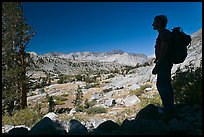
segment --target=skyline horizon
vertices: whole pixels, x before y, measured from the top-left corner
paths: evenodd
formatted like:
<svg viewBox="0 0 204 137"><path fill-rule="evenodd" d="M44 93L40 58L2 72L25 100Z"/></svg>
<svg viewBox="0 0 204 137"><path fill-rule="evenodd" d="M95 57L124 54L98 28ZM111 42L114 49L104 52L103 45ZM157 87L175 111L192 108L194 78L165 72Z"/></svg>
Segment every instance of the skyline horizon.
<svg viewBox="0 0 204 137"><path fill-rule="evenodd" d="M111 49L113 50L105 51L87 51L89 50L85 51L82 51L68 52L67 53L62 51L47 51L49 52L39 54L39 53L32 51L27 51L29 52L33 52L37 54L38 55L42 55L50 53L59 53L68 54L82 52L87 52L96 53L107 52L120 51L128 53L141 54L143 54L149 57L155 56L155 53L150 54L148 55L144 53L130 52L125 51L120 49ZM197 32L201 30L202 30L202 26L201 28L189 35L192 35Z"/></svg>
<svg viewBox="0 0 204 137"><path fill-rule="evenodd" d="M128 53L144 54L149 56L154 54L154 47L158 32L153 30L152 23L155 16L163 14L168 17L167 29L171 29L177 26L180 26L184 32L190 35L202 28L202 2L24 2L23 5L24 14L26 19L26 23L30 25L36 33L30 41L28 45L27 51L35 52L38 54L45 54L51 52L62 52L66 54L77 52L109 52L113 50L121 50Z"/></svg>

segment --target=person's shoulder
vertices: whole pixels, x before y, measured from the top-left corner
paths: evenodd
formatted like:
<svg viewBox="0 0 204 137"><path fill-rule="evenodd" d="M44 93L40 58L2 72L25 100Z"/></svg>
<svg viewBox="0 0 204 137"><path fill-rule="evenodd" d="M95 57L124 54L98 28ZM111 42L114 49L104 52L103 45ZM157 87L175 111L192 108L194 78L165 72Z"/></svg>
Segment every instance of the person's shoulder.
<svg viewBox="0 0 204 137"><path fill-rule="evenodd" d="M161 34L166 35L166 34L169 35L171 34L171 31L167 29L163 29L165 30L161 31Z"/></svg>
<svg viewBox="0 0 204 137"><path fill-rule="evenodd" d="M164 30L166 30L166 34L167 32L170 36L172 33L170 30L166 29Z"/></svg>
<svg viewBox="0 0 204 137"><path fill-rule="evenodd" d="M161 30L160 37L161 35L161 40L166 40L171 38L172 36L172 34L170 30L166 29L165 28L162 32Z"/></svg>

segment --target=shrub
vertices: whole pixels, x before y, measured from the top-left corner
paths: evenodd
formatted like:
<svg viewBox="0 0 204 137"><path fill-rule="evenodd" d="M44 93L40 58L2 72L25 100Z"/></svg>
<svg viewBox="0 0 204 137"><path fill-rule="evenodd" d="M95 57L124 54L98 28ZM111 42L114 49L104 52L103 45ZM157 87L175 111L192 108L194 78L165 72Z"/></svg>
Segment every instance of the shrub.
<svg viewBox="0 0 204 137"><path fill-rule="evenodd" d="M66 103L63 101L56 100L55 103L55 105L62 105Z"/></svg>
<svg viewBox="0 0 204 137"><path fill-rule="evenodd" d="M72 103L73 103L75 107L79 107L81 105L83 98L83 93L80 86L78 84L78 87L75 93L75 98Z"/></svg>
<svg viewBox="0 0 204 137"><path fill-rule="evenodd" d="M38 115L42 115L43 114L41 110L43 105L43 103L37 102L34 107L33 109L37 111Z"/></svg>
<svg viewBox="0 0 204 137"><path fill-rule="evenodd" d="M59 76L59 80L56 82L59 84L68 83L66 82L71 82L75 81L75 76L74 75L70 75L60 74Z"/></svg>
<svg viewBox="0 0 204 137"><path fill-rule="evenodd" d="M154 104L156 106L162 106L162 101L159 94L157 94L153 97L155 98L139 98L141 99L140 106L142 108L143 108L149 104Z"/></svg>
<svg viewBox="0 0 204 137"><path fill-rule="evenodd" d="M182 72L180 69L177 70L175 75L172 78L172 84L174 91L174 97L175 103L190 104L190 105L195 104L201 104L202 102L202 63L199 64L201 64L200 67L195 68L195 67L191 66L193 65L186 66L186 70Z"/></svg>
<svg viewBox="0 0 204 137"><path fill-rule="evenodd" d="M89 100L87 98L85 101L85 108L89 108L94 106L96 104L96 100L87 101Z"/></svg>
<svg viewBox="0 0 204 137"><path fill-rule="evenodd" d="M76 112L85 112L85 107L83 106L76 106Z"/></svg>
<svg viewBox="0 0 204 137"><path fill-rule="evenodd" d="M137 95L135 96L139 96L143 93L145 92L139 88L138 89L132 90L128 93L133 94Z"/></svg>
<svg viewBox="0 0 204 137"><path fill-rule="evenodd" d="M62 97L66 97L70 95L67 93L61 95Z"/></svg>
<svg viewBox="0 0 204 137"><path fill-rule="evenodd" d="M46 94L46 98L48 103L48 112L54 112L55 106L56 105L54 101L53 96L49 96L49 94Z"/></svg>
<svg viewBox="0 0 204 137"><path fill-rule="evenodd" d="M96 81L96 78L92 78L88 76L86 76L84 80L86 83L91 83Z"/></svg>
<svg viewBox="0 0 204 137"><path fill-rule="evenodd" d="M7 114L2 117L2 124L5 125L25 125L29 127L30 127L39 121L42 117L42 115L40 115L35 111L27 108L16 112L15 112L13 116L8 116Z"/></svg>
<svg viewBox="0 0 204 137"><path fill-rule="evenodd" d="M110 88L106 88L108 89L103 89L102 93L103 92L106 93L112 91L114 89Z"/></svg>
<svg viewBox="0 0 204 137"><path fill-rule="evenodd" d="M76 80L78 81L82 81L83 77L80 75L76 75Z"/></svg>
<svg viewBox="0 0 204 137"><path fill-rule="evenodd" d="M135 114L135 110L133 109L128 108L126 109L122 110L124 111L118 112L118 113L115 117L114 119L117 124L121 125L122 124L124 120L129 118L133 115Z"/></svg>
<svg viewBox="0 0 204 137"><path fill-rule="evenodd" d="M109 74L108 77L108 79L115 77L115 75L113 74Z"/></svg>
<svg viewBox="0 0 204 137"><path fill-rule="evenodd" d="M145 85L141 85L140 88L133 90L132 90L128 93L132 94L136 94L134 95L139 96L143 93L145 92L143 91L147 88L149 88L153 86L150 84L143 84Z"/></svg>
<svg viewBox="0 0 204 137"><path fill-rule="evenodd" d="M67 99L68 98L57 96L53 96L54 101L55 100L62 101L66 101Z"/></svg>
<svg viewBox="0 0 204 137"><path fill-rule="evenodd" d="M64 100L65 101L68 99L63 97L57 96L53 96L54 101L55 100L54 104L55 102L55 105L60 105L65 104Z"/></svg>
<svg viewBox="0 0 204 137"><path fill-rule="evenodd" d="M64 82L63 77L60 77L58 81L56 82L59 84L63 84Z"/></svg>
<svg viewBox="0 0 204 137"><path fill-rule="evenodd" d="M151 88L152 87L151 84L143 84L145 85L141 85L140 88L143 92L146 88Z"/></svg>
<svg viewBox="0 0 204 137"><path fill-rule="evenodd" d="M88 108L86 111L86 113L91 114L105 113L107 112L107 109L102 107L90 107L92 108Z"/></svg>

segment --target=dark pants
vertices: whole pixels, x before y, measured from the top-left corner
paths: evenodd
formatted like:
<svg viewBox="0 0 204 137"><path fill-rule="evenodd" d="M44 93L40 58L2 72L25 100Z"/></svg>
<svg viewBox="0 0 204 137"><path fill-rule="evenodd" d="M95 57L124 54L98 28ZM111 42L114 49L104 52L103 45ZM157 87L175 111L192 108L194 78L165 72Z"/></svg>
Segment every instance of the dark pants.
<svg viewBox="0 0 204 137"><path fill-rule="evenodd" d="M168 109L167 110L172 108L174 104L173 93L173 91L171 83L171 71L173 64L171 63L166 62L162 64L161 64L158 70L157 77L157 83L156 85L162 101L164 109Z"/></svg>

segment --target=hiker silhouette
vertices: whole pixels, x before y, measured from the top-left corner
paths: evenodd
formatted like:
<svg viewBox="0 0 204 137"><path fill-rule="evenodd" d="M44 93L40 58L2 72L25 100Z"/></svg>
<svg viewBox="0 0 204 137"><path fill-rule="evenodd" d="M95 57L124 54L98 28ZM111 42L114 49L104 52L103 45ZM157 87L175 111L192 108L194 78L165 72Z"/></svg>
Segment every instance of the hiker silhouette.
<svg viewBox="0 0 204 137"><path fill-rule="evenodd" d="M158 36L156 40L155 48L155 52L156 58L154 62L155 64L155 66L152 71L152 74L156 75L157 73L157 81L156 85L162 101L163 107L158 109L158 112L162 112L160 113L171 111L174 105L173 95L173 91L171 83L171 71L173 64L170 58L171 54L172 39L172 35L170 31L167 28L166 30L167 21L167 17L163 15L157 15L159 16L155 16L154 19L152 26L153 26L153 29L158 31Z"/></svg>

